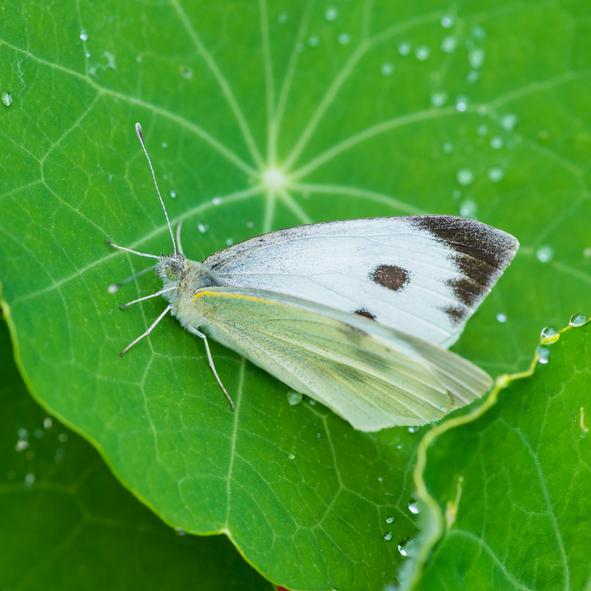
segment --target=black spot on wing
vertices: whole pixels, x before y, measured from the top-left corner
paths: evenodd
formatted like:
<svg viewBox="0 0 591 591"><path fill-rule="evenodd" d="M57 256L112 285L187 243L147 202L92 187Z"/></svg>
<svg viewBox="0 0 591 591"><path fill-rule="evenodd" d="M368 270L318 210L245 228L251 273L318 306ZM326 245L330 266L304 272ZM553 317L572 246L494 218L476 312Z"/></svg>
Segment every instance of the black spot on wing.
<svg viewBox="0 0 591 591"><path fill-rule="evenodd" d="M356 314L367 318L371 320L375 320L376 316L370 312L365 308L361 308L353 312Z"/></svg>
<svg viewBox="0 0 591 591"><path fill-rule="evenodd" d="M413 224L426 230L440 242L452 251L457 270L464 276L459 279L450 279L448 283L459 301L469 307L477 305L511 261L518 247L518 242L513 236L477 221L450 216L418 216L411 219ZM444 310L451 317L449 310Z"/></svg>
<svg viewBox="0 0 591 591"><path fill-rule="evenodd" d="M376 283L384 287L393 291L400 291L405 288L409 281L409 275L408 271L398 266L382 264L376 267L369 275L370 279Z"/></svg>
<svg viewBox="0 0 591 591"><path fill-rule="evenodd" d="M449 318L452 324L461 324L466 317L468 311L466 307L460 306L451 306L451 305L443 308L442 310Z"/></svg>

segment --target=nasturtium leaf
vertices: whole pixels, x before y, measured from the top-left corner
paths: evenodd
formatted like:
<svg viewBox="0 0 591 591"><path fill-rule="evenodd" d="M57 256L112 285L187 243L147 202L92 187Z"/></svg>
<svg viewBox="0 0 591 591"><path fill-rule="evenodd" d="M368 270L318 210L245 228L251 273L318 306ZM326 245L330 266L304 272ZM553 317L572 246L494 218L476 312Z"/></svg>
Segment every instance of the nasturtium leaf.
<svg viewBox="0 0 591 591"><path fill-rule="evenodd" d="M422 589L588 589L591 575L587 546L591 515L591 441L589 433L591 366L591 325L565 332L558 343L552 345L546 364L538 364L532 376L516 380L501 392L496 404L479 417L443 432L427 451L426 469L422 476L444 525L443 530L430 541L431 553L423 553L425 557L415 570L413 583L407 588ZM428 511L425 519L437 518Z"/></svg>
<svg viewBox="0 0 591 591"><path fill-rule="evenodd" d="M0 589L57 591L105 589L113 590L140 589L144 591L171 589L197 589L205 591L234 590L271 591L271 585L248 567L224 537L199 538L175 533L121 487L89 444L45 414L30 397L14 364L8 331L5 323L0 320L0 402L2 409L0 416L0 513Z"/></svg>
<svg viewBox="0 0 591 591"><path fill-rule="evenodd" d="M116 354L161 312L162 302L151 301L122 313L116 304L157 289L157 278L145 275L113 296L106 286L145 266L143 260L107 250L104 238L155 253L170 249L166 229L132 125L142 121L173 221L183 220L184 249L195 259L263 231L310 221L428 212L470 215L516 234L523 246L514 264L468 328L457 349L493 373L523 367L540 326L558 322L585 304L591 280L588 177L591 51L587 5L526 2L471 2L451 9L438 2L284 0L189 2L177 0L147 2L9 2L0 2L0 72L2 157L0 161L0 281L20 365L32 392L45 407L93 443L122 482L169 523L193 533L225 532L266 576L291 588L372 590L391 583L402 559L396 543L417 533L407 505L413 485L409 477L418 435L397 429L377 435L359 434L317 405L287 403L287 388L220 347L213 348L217 366L239 409L231 415L207 368L202 347L170 318L122 361Z"/></svg>

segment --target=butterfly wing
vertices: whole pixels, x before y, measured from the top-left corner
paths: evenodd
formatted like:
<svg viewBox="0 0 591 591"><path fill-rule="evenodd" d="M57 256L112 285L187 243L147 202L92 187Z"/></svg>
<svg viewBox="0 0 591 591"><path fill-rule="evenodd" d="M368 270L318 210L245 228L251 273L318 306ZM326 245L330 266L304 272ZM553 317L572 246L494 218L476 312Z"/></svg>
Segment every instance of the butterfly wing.
<svg viewBox="0 0 591 591"><path fill-rule="evenodd" d="M199 290L194 294L194 303L204 320L204 327L212 337L264 369L294 389L323 403L356 428L365 431L373 431L397 425L417 425L437 420L450 411L482 395L491 385L490 377L479 368L453 353L412 336L378 324L360 316L341 312L315 303L271 292L216 287Z"/></svg>
<svg viewBox="0 0 591 591"><path fill-rule="evenodd" d="M307 225L270 233L243 242L214 254L204 261L222 285L240 288L253 288L282 293L374 319L379 323L421 338L435 344L448 347L457 340L467 320L473 313L512 259L518 247L518 241L510 235L480 222L447 216L413 216L407 217L373 218Z"/></svg>

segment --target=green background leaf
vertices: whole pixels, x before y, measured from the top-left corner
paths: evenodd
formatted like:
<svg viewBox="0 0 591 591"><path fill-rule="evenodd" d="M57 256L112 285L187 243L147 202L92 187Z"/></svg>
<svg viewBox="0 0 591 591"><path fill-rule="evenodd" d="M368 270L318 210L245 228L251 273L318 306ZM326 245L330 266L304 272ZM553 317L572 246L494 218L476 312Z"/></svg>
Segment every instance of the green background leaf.
<svg viewBox="0 0 591 591"><path fill-rule="evenodd" d="M497 403L480 418L442 434L428 452L427 467L424 475L429 491L444 512L446 503L456 501L458 480L462 477L461 490L455 521L445 532L433 551L415 588L427 590L434 589L588 589L591 578L591 566L587 558L591 508L591 440L589 433L591 366L591 324L564 334L559 342L552 346L548 365L538 365L533 376L513 383L508 390L502 392Z"/></svg>
<svg viewBox="0 0 591 591"><path fill-rule="evenodd" d="M265 2L63 2L52 4L28 0L18 5L6 0L0 4L0 92L9 94L0 110L3 151L0 174L0 280L20 364L33 394L52 412L94 443L122 482L169 523L195 533L225 532L268 578L294 588L374 589L393 581L401 559L396 543L417 531L407 505L411 493L410 470L418 435L397 429L373 436L353 432L346 424L308 401L292 408L286 401L287 388L218 346L213 350L223 379L240 404L232 417L207 369L200 345L170 318L123 362L116 355L163 307L154 301L121 314L116 303L157 289L157 279L147 276L114 297L106 286L143 266L141 261L107 251L104 238L156 252L168 250L166 230L132 126L141 119L174 221L184 219L184 248L195 259L262 231L309 221L428 212L472 215L515 234L523 244L517 259L465 333L456 349L493 373L524 367L541 325L561 322L587 303L591 273L588 174L590 148L591 10L587 3L477 2L451 6L437 2ZM269 184L266 173L278 167L288 179L283 191Z"/></svg>
<svg viewBox="0 0 591 591"><path fill-rule="evenodd" d="M164 525L120 486L91 447L79 437L45 415L29 396L12 358L8 331L5 323L0 320L0 366L2 370L0 388L2 411L0 417L0 470L0 538L3 542L0 557L0 588L25 590L136 589L144 591L186 588L216 591L223 589L271 590L271 586L246 565L228 541L221 537L203 538L179 535Z"/></svg>

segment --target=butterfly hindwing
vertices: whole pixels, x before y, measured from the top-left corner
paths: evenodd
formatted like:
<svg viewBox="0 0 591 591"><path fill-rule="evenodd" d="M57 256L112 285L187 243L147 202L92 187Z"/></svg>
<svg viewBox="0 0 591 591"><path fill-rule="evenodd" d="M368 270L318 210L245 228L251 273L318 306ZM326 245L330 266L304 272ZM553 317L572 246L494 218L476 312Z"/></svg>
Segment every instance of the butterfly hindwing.
<svg viewBox="0 0 591 591"><path fill-rule="evenodd" d="M437 420L452 409L463 405L484 393L490 385L490 377L471 363L452 353L414 337L378 324L360 316L341 312L312 302L261 290L213 287L200 290L194 295L194 303L205 320L204 327L213 338L244 356L294 389L323 403L358 429L372 431L395 425L415 425Z"/></svg>

